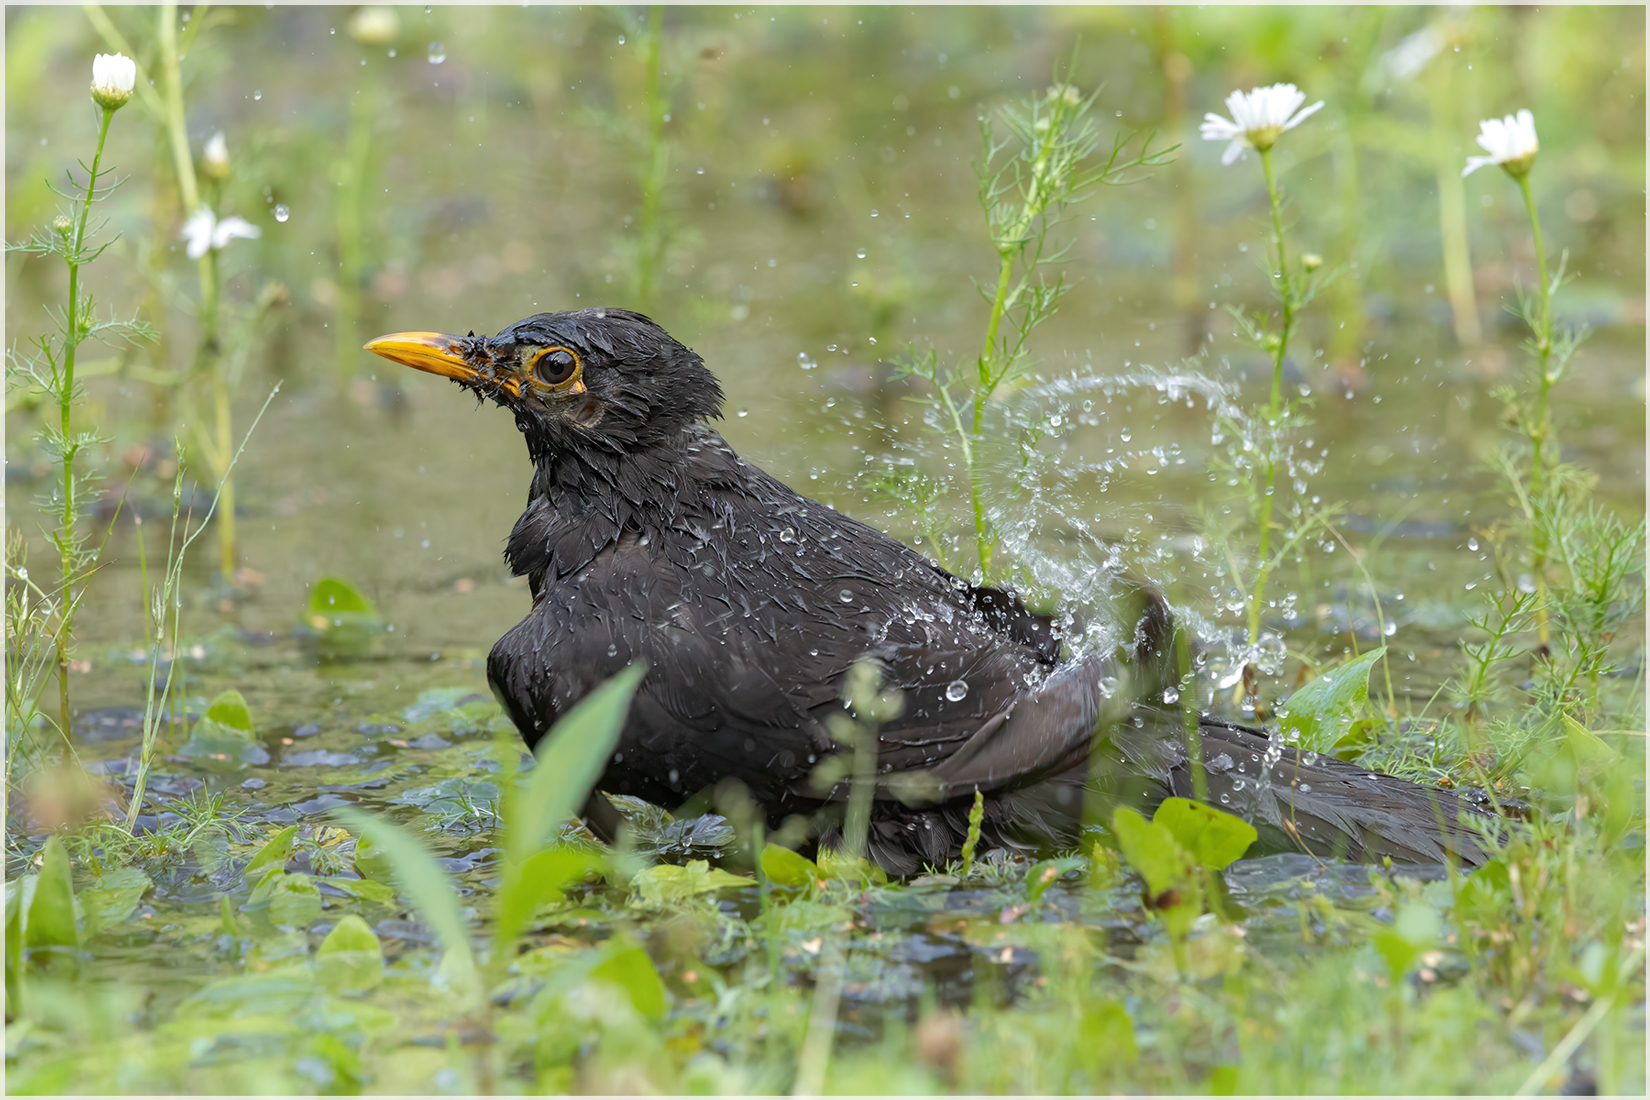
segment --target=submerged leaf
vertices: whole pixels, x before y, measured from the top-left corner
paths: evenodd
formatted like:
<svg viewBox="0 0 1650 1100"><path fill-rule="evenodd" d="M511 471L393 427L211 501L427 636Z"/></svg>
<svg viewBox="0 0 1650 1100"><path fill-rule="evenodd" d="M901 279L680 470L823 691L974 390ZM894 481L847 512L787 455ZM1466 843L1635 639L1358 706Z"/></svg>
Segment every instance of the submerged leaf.
<svg viewBox="0 0 1650 1100"><path fill-rule="evenodd" d="M381 945L377 936L361 917L350 914L343 917L322 942L316 954L317 969L322 984L333 993L361 993L373 988L381 981L385 965Z"/></svg>
<svg viewBox="0 0 1650 1100"><path fill-rule="evenodd" d="M660 906L682 901L727 887L755 885L753 879L709 867L707 860L691 861L685 866L662 864L647 868L636 875L632 885L645 905Z"/></svg>
<svg viewBox="0 0 1650 1100"><path fill-rule="evenodd" d="M247 881L255 881L265 874L270 867L284 867L290 856L297 830L297 825L290 825L277 832L252 858L246 866L243 876Z"/></svg>
<svg viewBox="0 0 1650 1100"><path fill-rule="evenodd" d="M127 920L136 909L143 895L152 885L151 878L137 867L114 869L98 877L94 886L82 892L81 899L88 920L97 924L114 923Z"/></svg>

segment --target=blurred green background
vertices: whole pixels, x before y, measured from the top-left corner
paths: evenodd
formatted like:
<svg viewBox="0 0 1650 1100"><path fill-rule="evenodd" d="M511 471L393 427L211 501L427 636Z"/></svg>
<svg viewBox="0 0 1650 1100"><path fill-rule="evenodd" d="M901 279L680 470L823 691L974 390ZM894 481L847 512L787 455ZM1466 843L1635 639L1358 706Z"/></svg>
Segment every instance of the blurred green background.
<svg viewBox="0 0 1650 1100"><path fill-rule="evenodd" d="M1291 379L1313 386L1326 454L1321 491L1369 523L1401 513L1418 534L1405 583L1433 583L1427 563L1463 546L1473 524L1504 508L1477 463L1506 436L1490 388L1523 370L1512 289L1534 281L1528 224L1515 186L1495 169L1459 179L1481 118L1532 108L1543 144L1533 178L1551 256L1567 250L1576 281L1557 299L1561 317L1596 330L1555 397L1566 456L1599 471L1604 499L1639 508L1644 465L1644 23L1642 8L692 8L666 9L660 66L667 100L663 267L645 309L717 370L729 399L722 431L743 454L804 491L909 537L911 524L862 490L858 474L914 429L885 366L907 343L963 358L978 346L985 318L971 281L995 274L974 191L980 113L1039 92L1077 45L1076 83L1104 87L1096 108L1103 125L1183 143L1172 166L1075 207L1066 275L1076 287L1033 348L1046 376L1180 364L1264 392L1266 367L1216 306L1264 304L1265 190L1254 157L1225 169L1195 125L1233 89L1290 80L1327 106L1277 147L1292 245L1351 268L1303 317ZM646 160L644 9L397 7L389 32L348 7L233 7L174 11L190 42L181 63L191 151L222 130L233 162L219 214L246 216L264 231L225 250L230 344L246 351L234 402L239 433L277 379L283 385L238 470L241 594L211 585L216 555L200 551L189 566L201 632L218 620L285 633L316 576L346 575L380 604L401 654L486 646L525 609L526 591L509 586L499 550L523 500L530 470L506 415L352 348L384 331L493 331L537 310L638 304L629 292ZM195 345L194 270L178 237L185 216L162 123L136 99L115 118L105 159L127 180L102 211L121 238L89 274L100 301L155 323L158 343L83 352L84 420L110 437L97 460L113 503L135 470L128 506L165 515L183 402L168 378L187 367ZM112 49L81 8L7 8L6 237L19 241L60 208L48 185L91 150L97 120L85 92L92 54ZM1181 446L1187 462L1146 485L1115 484L1095 508L1172 534L1208 492L1206 416L1140 404L1100 422L1084 446L1102 454L1122 428ZM77 629L86 640L135 638L144 620L130 526L120 524ZM20 389L7 394L7 517L44 547L30 502L48 468L34 441L35 400ZM7 255L8 341L49 328L42 310L64 298L63 265ZM103 8L150 80L161 8Z"/></svg>

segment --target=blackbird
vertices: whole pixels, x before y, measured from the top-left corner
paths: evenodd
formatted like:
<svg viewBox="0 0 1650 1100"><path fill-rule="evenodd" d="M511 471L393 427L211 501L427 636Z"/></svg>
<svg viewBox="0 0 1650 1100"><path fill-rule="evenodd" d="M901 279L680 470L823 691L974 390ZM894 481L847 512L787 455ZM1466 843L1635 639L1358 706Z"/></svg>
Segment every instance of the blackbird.
<svg viewBox="0 0 1650 1100"><path fill-rule="evenodd" d="M981 838L986 847L1050 848L1075 844L1085 820L1102 820L1119 801L1149 812L1167 796L1193 794L1182 711L1155 705L1173 624L1162 601L1143 590L1123 648L1074 653L1049 618L1031 613L1014 593L965 582L889 536L798 493L742 458L706 423L720 416L723 392L701 357L636 312L610 308L532 315L491 337L407 331L370 341L367 351L446 378L511 410L534 467L526 508L510 533L504 557L530 584L532 610L492 648L487 668L492 687L530 747L577 701L628 664L645 659L649 668L585 815L593 830L611 838L620 817L601 792L632 795L672 809L728 780L738 780L774 826L801 814L821 842L833 842L851 786L840 763L852 749L831 732L851 667L868 659L903 707L878 725L868 855L888 872L903 875L959 857L976 791L985 798ZM1473 806L1450 794L1287 747L1256 730L1204 717L1198 730L1210 802L1248 819L1261 835L1253 852L1296 851L1403 862L1482 861Z"/></svg>

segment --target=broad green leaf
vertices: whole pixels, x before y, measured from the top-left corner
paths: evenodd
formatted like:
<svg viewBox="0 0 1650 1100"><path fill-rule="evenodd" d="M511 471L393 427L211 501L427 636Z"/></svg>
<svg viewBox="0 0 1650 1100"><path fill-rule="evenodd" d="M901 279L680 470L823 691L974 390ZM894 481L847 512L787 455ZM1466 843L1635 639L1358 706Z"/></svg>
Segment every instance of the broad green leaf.
<svg viewBox="0 0 1650 1100"><path fill-rule="evenodd" d="M365 878L381 881L387 880L392 872L392 865L381 849L374 845L370 837L362 836L357 839L354 858L354 866L356 871Z"/></svg>
<svg viewBox="0 0 1650 1100"><path fill-rule="evenodd" d="M818 866L824 878L854 882L863 885L887 883L887 877L883 871L862 857L854 857L842 849L822 848L819 853Z"/></svg>
<svg viewBox="0 0 1650 1100"><path fill-rule="evenodd" d="M445 952L444 965L455 980L468 988L474 988L476 973L468 935L450 877L412 836L401 828L349 807L341 807L333 813L357 835L369 838L391 863L400 887L418 908L424 920L436 934Z"/></svg>
<svg viewBox="0 0 1650 1100"><path fill-rule="evenodd" d="M553 726L537 746L535 766L530 773L526 790L517 797L514 791L505 801L506 858L521 865L544 845L551 831L575 812L588 796L613 749L628 712L631 699L646 672L646 663L637 661L587 695Z"/></svg>
<svg viewBox="0 0 1650 1100"><path fill-rule="evenodd" d="M373 603L349 582L341 578L329 576L320 578L312 589L308 607L311 614L330 615L341 613L375 615L377 611Z"/></svg>
<svg viewBox="0 0 1650 1100"><path fill-rule="evenodd" d="M616 937L617 943L611 940L613 953L609 958L592 968L589 975L591 979L612 983L624 991L635 1009L644 1016L659 1018L666 1014L665 988L650 959L641 947Z"/></svg>
<svg viewBox="0 0 1650 1100"><path fill-rule="evenodd" d="M1040 900L1043 894L1062 874L1062 865L1054 860L1045 860L1033 865L1026 873L1027 901L1034 905Z"/></svg>
<svg viewBox="0 0 1650 1100"><path fill-rule="evenodd" d="M81 892L81 901L88 920L100 925L127 920L136 909L143 895L153 883L148 875L133 866L109 871L95 879L95 885Z"/></svg>
<svg viewBox="0 0 1650 1100"><path fill-rule="evenodd" d="M1149 822L1138 813L1127 807L1118 807L1113 814L1112 829L1125 859L1144 879L1147 889L1154 895L1176 888L1189 879L1195 879L1195 863L1191 855L1182 848L1168 828L1155 822Z"/></svg>
<svg viewBox="0 0 1650 1100"><path fill-rule="evenodd" d="M340 876L330 876L323 880L329 885L342 890L354 897L367 901L383 903L392 903L396 897L394 889L383 882L370 879L351 879Z"/></svg>
<svg viewBox="0 0 1650 1100"><path fill-rule="evenodd" d="M1147 820L1128 807L1118 807L1113 814L1112 829L1124 856L1146 882L1149 906L1164 922L1165 926L1177 942L1177 961L1179 957L1178 940L1186 934L1202 911L1202 877L1194 857L1178 843L1167 827Z"/></svg>
<svg viewBox="0 0 1650 1100"><path fill-rule="evenodd" d="M1213 870L1221 870L1241 857L1258 838L1258 831L1246 821L1212 807L1183 798L1171 797L1164 800L1154 814L1152 821L1168 829L1180 846L1189 852L1198 863Z"/></svg>
<svg viewBox="0 0 1650 1100"><path fill-rule="evenodd" d="M230 689L222 692L212 700L205 714L205 718L223 727L241 731L250 736L255 733L255 727L247 704L242 694L238 691Z"/></svg>
<svg viewBox="0 0 1650 1100"><path fill-rule="evenodd" d="M754 885L754 880L718 869L712 869L704 859L683 866L660 864L645 869L637 874L631 886L639 893L644 904L658 906L683 901L701 894L715 891L725 887Z"/></svg>
<svg viewBox="0 0 1650 1100"><path fill-rule="evenodd" d="M1328 752L1352 731L1355 724L1363 720L1368 697L1368 680L1372 665L1386 653L1386 647L1382 646L1316 677L1291 695L1279 709L1279 734L1303 751Z"/></svg>
<svg viewBox="0 0 1650 1100"><path fill-rule="evenodd" d="M762 871L773 886L788 890L812 891L820 887L823 877L819 867L812 861L790 849L770 843L763 848L760 858Z"/></svg>
<svg viewBox="0 0 1650 1100"><path fill-rule="evenodd" d="M325 577L317 581L304 612L300 616L302 634L323 658L352 658L364 656L384 627L374 605L350 583L338 577Z"/></svg>
<svg viewBox="0 0 1650 1100"><path fill-rule="evenodd" d="M22 892L20 888L10 893L6 899L5 936L5 994L7 1011L15 1018L23 1017L22 980L23 903Z"/></svg>
<svg viewBox="0 0 1650 1100"><path fill-rule="evenodd" d="M25 947L78 946L79 940L74 911L74 900L68 856L61 841L55 836L46 843L36 886L28 908L24 932Z"/></svg>
<svg viewBox="0 0 1650 1100"><path fill-rule="evenodd" d="M605 870L608 861L599 853L567 844L542 850L527 861L512 888L500 891L495 925L496 937L507 945L526 923L539 906L560 899L566 887L585 878L587 872Z"/></svg>
<svg viewBox="0 0 1650 1100"><path fill-rule="evenodd" d="M266 925L281 926L303 929L319 917L321 910L321 896L312 876L300 873L290 873L277 869L271 869L252 892L245 909L254 919Z"/></svg>
<svg viewBox="0 0 1650 1100"><path fill-rule="evenodd" d="M290 825L274 834L258 852L252 857L243 873L243 878L247 881L253 881L266 873L265 869L271 867L284 867L290 856L297 830L297 825Z"/></svg>
<svg viewBox="0 0 1650 1100"><path fill-rule="evenodd" d="M267 972L232 976L213 981L179 1004L175 1012L177 1022L208 1019L215 1020L220 1027L231 1017L247 1009L278 1018L291 1019L290 1014L310 999L316 984L315 973L306 965L289 965Z"/></svg>
<svg viewBox="0 0 1650 1100"><path fill-rule="evenodd" d="M322 984L333 994L363 993L377 986L382 979L385 965L380 940L362 918L353 913L343 917L322 942L316 954L317 971Z"/></svg>

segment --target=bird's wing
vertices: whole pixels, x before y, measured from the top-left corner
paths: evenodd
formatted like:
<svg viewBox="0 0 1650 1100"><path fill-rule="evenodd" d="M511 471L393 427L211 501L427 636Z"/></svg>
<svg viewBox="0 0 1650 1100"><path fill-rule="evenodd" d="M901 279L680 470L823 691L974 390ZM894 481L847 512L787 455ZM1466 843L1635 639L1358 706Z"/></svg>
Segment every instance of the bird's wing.
<svg viewBox="0 0 1650 1100"><path fill-rule="evenodd" d="M887 535L800 495L755 468L738 462L724 446L704 448L695 472L703 503L684 526L696 537L678 544L689 548L679 566L707 615L698 628L702 638L766 673L772 687L759 706L718 693L726 723L761 735L782 715L775 699L782 695L804 727L819 730L844 709L839 695L848 669L862 657L876 661L884 686L902 693L903 711L878 729L878 771L888 775L925 769L943 791L996 789L1070 766L1073 753L1085 752L1103 701L1097 686L1110 662L1094 657L1050 673L1059 646L1047 619L1032 615L1009 593L966 585ZM791 773L790 788L800 797L836 797L844 788L820 788L810 762Z"/></svg>
<svg viewBox="0 0 1650 1100"><path fill-rule="evenodd" d="M1454 794L1367 770L1327 755L1300 752L1247 728L1204 717L1198 728L1210 802L1250 822L1260 833L1259 847L1273 851L1293 850L1364 860L1388 856L1401 863L1440 863L1449 855L1473 865L1486 859L1480 826L1494 823ZM1181 712L1141 706L1109 730L1090 775L1105 794L1122 803L1153 808L1167 796L1194 797L1194 784L1186 753Z"/></svg>

